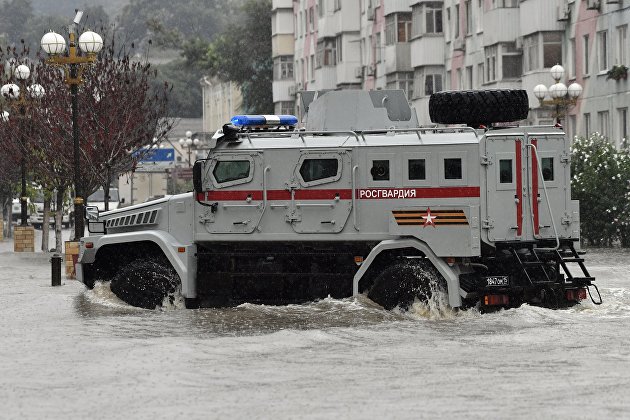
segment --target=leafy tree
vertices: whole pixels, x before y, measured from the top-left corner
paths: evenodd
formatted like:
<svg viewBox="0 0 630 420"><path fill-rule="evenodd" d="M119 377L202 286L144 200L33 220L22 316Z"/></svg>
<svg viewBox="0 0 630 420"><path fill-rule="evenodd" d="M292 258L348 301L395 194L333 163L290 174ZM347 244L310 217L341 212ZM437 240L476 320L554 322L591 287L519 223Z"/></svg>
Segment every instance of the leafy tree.
<svg viewBox="0 0 630 420"><path fill-rule="evenodd" d="M610 246L616 241L620 241L623 246L630 246L630 155L627 149L618 150L604 137L595 132L588 138L577 138L572 147L572 195L574 199L580 200L580 211L582 220L581 227L582 236L589 244L597 246Z"/></svg>
<svg viewBox="0 0 630 420"><path fill-rule="evenodd" d="M202 114L202 97L200 85L200 80L202 76L200 69L191 66L183 60L180 59L169 63L157 66L158 76L154 81L153 88L159 88L163 81L167 81L172 87L168 105L169 109L169 115L191 118L200 117Z"/></svg>
<svg viewBox="0 0 630 420"><path fill-rule="evenodd" d="M209 45L204 55L200 55L195 47L199 48L202 44L191 45L189 49L184 51L184 55L195 64L205 69L213 76L217 76L221 79L235 82L240 86L243 96L243 105L248 112L265 114L273 113L272 85L273 77L273 66L271 46L271 0L247 0L243 6L241 15L239 20L231 24L218 38Z"/></svg>

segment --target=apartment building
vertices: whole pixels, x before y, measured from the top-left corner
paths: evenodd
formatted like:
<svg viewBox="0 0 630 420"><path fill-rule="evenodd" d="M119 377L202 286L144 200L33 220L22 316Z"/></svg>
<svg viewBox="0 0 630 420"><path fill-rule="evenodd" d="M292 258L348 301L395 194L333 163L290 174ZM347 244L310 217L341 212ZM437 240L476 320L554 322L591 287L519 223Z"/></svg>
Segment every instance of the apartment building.
<svg viewBox="0 0 630 420"><path fill-rule="evenodd" d="M531 110L529 124L550 124L554 122L556 107L542 106L532 92L537 84L549 86L555 83L548 70L557 63L564 66L565 74L561 82L567 85L577 81L584 89L576 104L559 111L569 135L585 135L598 131L617 143L628 136L628 108L630 104L630 88L626 77L608 78L613 66L628 65L629 48L627 34L630 21L630 0L302 0L274 0L274 100L277 112L288 112L296 108L295 95L300 90L353 88L370 89L399 88L405 91L422 124L429 124L428 101L431 93L442 90L507 88L520 88L528 91Z"/></svg>

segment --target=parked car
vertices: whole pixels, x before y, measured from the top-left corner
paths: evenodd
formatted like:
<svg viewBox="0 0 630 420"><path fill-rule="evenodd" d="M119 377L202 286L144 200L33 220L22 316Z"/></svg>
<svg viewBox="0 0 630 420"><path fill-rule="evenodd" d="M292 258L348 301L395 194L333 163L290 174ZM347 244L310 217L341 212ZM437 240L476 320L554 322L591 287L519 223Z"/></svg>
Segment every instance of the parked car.
<svg viewBox="0 0 630 420"><path fill-rule="evenodd" d="M38 191L33 198L33 203L34 211L30 214L29 223L36 228L41 228L44 221L44 196L42 191ZM66 228L72 226L73 219L71 216L71 207L69 202L64 201L62 217L62 227ZM49 217L49 222L51 227L55 226L56 198L54 191L51 203L51 207Z"/></svg>
<svg viewBox="0 0 630 420"><path fill-rule="evenodd" d="M105 201L104 190L100 188L88 197L86 205L94 206L98 207L99 211L102 212L105 210ZM122 203L124 203L124 199L120 200L118 188L110 188L109 193L109 210L115 210L119 208Z"/></svg>

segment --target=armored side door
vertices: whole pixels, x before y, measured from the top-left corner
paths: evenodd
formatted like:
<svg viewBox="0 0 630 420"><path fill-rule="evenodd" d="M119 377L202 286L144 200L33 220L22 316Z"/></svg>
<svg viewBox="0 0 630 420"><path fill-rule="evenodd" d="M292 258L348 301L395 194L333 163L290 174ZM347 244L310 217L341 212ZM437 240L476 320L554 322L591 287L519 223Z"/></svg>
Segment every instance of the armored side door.
<svg viewBox="0 0 630 420"><path fill-rule="evenodd" d="M204 182L206 207L202 217L206 231L210 233L251 233L256 229L264 212L264 192L263 155L261 151L240 151L228 152L222 151L211 156L204 168Z"/></svg>
<svg viewBox="0 0 630 420"><path fill-rule="evenodd" d="M533 233L535 238L556 238L552 221L552 214L558 236L568 238L571 234L572 215L570 211L570 163L568 145L568 139L562 133L552 135L530 135L528 139L529 186L529 190Z"/></svg>
<svg viewBox="0 0 630 420"><path fill-rule="evenodd" d="M487 136L484 143L485 153L482 157L482 163L485 167L486 177L486 199L483 226L486 230L490 241L508 241L526 239L531 239L531 224L527 215L529 211L529 194L527 186L528 172L526 137L522 135L507 135L505 136Z"/></svg>
<svg viewBox="0 0 630 420"><path fill-rule="evenodd" d="M334 233L339 232L344 228L352 208L352 162L350 150L302 150L291 177L286 186L290 193L291 199L286 216L294 231L298 233Z"/></svg>

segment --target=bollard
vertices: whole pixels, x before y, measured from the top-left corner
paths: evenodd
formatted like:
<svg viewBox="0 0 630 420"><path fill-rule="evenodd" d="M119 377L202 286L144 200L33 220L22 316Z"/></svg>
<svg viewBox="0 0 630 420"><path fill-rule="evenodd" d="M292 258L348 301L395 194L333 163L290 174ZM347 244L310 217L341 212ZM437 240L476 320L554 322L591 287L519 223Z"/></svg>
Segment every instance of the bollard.
<svg viewBox="0 0 630 420"><path fill-rule="evenodd" d="M51 264L52 273L51 274L51 286L61 286L61 274L62 256L59 254L53 254L50 260Z"/></svg>

